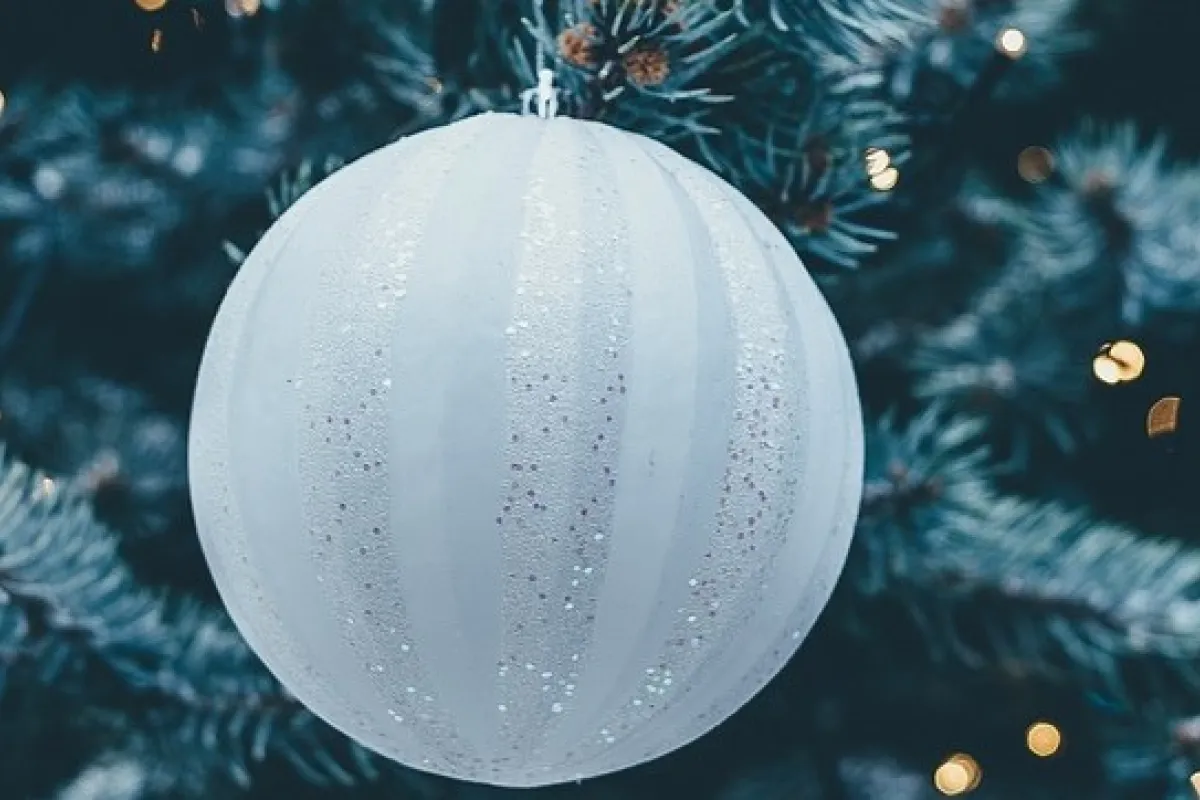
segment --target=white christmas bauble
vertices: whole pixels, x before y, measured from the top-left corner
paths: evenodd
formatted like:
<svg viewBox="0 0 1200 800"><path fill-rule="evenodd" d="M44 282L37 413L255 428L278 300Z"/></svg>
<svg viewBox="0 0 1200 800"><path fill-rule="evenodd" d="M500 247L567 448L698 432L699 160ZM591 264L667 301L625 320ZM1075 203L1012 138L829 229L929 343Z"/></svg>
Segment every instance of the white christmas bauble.
<svg viewBox="0 0 1200 800"><path fill-rule="evenodd" d="M786 241L748 201L716 176L647 138L588 121L486 114L399 141L346 166L311 190L280 218L246 260L217 315L200 369L190 434L191 489L200 537L218 589L241 633L280 681L317 715L362 744L405 765L465 780L514 787L564 782L620 770L675 750L714 727L748 701L794 653L829 597L847 552L861 491L863 449L860 410L848 351L830 310Z"/></svg>

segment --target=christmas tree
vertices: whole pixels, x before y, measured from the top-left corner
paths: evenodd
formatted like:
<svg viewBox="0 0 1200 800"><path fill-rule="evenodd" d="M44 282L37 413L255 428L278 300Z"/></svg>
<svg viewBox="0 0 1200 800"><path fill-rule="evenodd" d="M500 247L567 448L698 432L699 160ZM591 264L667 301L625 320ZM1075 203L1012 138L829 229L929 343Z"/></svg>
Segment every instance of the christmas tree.
<svg viewBox="0 0 1200 800"><path fill-rule="evenodd" d="M621 774L524 793L573 800L681 797L720 800L922 800L935 797L1180 799L1200 796L1200 542L1196 536L1196 434L1189 413L1200 332L1200 168L1190 164L1200 133L1182 98L1200 12L1171 0L358 0L48 0L0 3L0 742L0 795L15 800L154 800L158 798L485 798L519 794L429 776L382 760L326 726L275 681L224 614L198 546L186 489L186 427L200 353L223 292L261 233L305 191L345 163L400 137L488 110L515 111L543 65L553 68L565 111L653 137L721 175L769 214L813 272L851 343L868 429L866 487L853 549L830 606L797 656L760 696L712 733L672 755Z"/></svg>

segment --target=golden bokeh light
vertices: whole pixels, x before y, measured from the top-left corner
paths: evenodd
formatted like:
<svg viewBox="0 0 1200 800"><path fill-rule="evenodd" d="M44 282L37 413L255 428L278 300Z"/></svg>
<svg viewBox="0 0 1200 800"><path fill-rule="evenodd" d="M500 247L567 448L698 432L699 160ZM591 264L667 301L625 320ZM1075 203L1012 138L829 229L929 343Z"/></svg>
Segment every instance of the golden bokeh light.
<svg viewBox="0 0 1200 800"><path fill-rule="evenodd" d="M1146 425L1147 435L1151 438L1166 434L1173 433L1178 427L1178 418L1181 400L1178 396L1166 396L1155 402L1150 408L1147 414Z"/></svg>
<svg viewBox="0 0 1200 800"><path fill-rule="evenodd" d="M161 30L156 29L152 32L150 47L153 52L157 53L161 50L163 34Z"/></svg>
<svg viewBox="0 0 1200 800"><path fill-rule="evenodd" d="M1015 28L1010 27L1002 30L997 37L996 44L998 50L1013 59L1019 58L1024 55L1028 48L1027 38L1023 32Z"/></svg>
<svg viewBox="0 0 1200 800"><path fill-rule="evenodd" d="M1040 721L1030 725L1026 732L1026 743L1029 750L1035 755L1041 757L1048 757L1057 753L1062 743L1062 735L1058 728L1050 722Z"/></svg>
<svg viewBox="0 0 1200 800"><path fill-rule="evenodd" d="M231 16L235 17L246 16L252 16L258 12L261 6L261 0L226 0L225 4L227 13Z"/></svg>
<svg viewBox="0 0 1200 800"><path fill-rule="evenodd" d="M865 155L867 174L872 177L878 176L887 170L891 165L890 155L887 151L880 148L869 148Z"/></svg>
<svg viewBox="0 0 1200 800"><path fill-rule="evenodd" d="M162 9L166 4L168 0L134 0L135 4L142 10L150 12Z"/></svg>
<svg viewBox="0 0 1200 800"><path fill-rule="evenodd" d="M1105 355L1097 355L1093 361L1093 372L1095 377L1102 382L1108 385L1115 385L1120 382L1119 373L1119 367L1116 362Z"/></svg>
<svg viewBox="0 0 1200 800"><path fill-rule="evenodd" d="M935 770L933 778L935 788L944 795L951 796L959 796L973 791L981 782L982 772L977 762L968 755L959 753L952 756L945 761Z"/></svg>
<svg viewBox="0 0 1200 800"><path fill-rule="evenodd" d="M1111 344L1108 355L1122 367L1122 380L1128 381L1136 379L1141 376L1146 363L1144 353L1136 343L1124 339Z"/></svg>
<svg viewBox="0 0 1200 800"><path fill-rule="evenodd" d="M879 191L890 191L897 185L899 178L899 171L893 167L889 167L870 177L870 182L873 188Z"/></svg>
<svg viewBox="0 0 1200 800"><path fill-rule="evenodd" d="M1020 177L1030 183L1041 183L1048 179L1054 169L1054 161L1052 153L1046 147L1032 146L1022 150L1017 159L1017 170Z"/></svg>
<svg viewBox="0 0 1200 800"><path fill-rule="evenodd" d="M1200 797L1200 771L1196 771L1190 777L1190 782L1197 796Z"/></svg>
<svg viewBox="0 0 1200 800"><path fill-rule="evenodd" d="M1137 344L1124 340L1103 344L1093 362L1093 372L1096 378L1109 385L1130 382L1139 378L1142 374L1146 364L1144 353Z"/></svg>

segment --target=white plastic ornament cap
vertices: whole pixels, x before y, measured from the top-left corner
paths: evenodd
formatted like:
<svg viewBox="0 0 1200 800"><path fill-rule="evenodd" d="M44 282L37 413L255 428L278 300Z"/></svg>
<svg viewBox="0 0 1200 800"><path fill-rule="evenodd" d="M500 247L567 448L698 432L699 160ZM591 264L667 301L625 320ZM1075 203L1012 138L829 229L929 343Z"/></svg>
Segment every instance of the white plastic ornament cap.
<svg viewBox="0 0 1200 800"><path fill-rule="evenodd" d="M351 164L316 186L279 219L245 261L215 320L199 374L190 435L191 492L201 541L219 591L241 633L281 682L313 712L360 743L405 765L469 781L521 788L564 782L615 772L673 751L713 728L754 696L798 648L830 595L847 553L861 493L863 450L860 410L848 351L828 306L786 241L747 200L712 174L649 139L583 120L488 113L402 140Z"/></svg>

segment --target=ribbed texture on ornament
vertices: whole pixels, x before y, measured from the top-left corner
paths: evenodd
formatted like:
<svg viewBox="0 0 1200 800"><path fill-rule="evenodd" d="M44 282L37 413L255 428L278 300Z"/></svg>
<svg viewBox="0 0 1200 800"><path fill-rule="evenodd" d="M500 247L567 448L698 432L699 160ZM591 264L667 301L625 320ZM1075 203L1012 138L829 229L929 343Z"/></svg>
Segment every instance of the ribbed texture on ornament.
<svg viewBox="0 0 1200 800"><path fill-rule="evenodd" d="M860 496L863 444L856 388L845 344L823 299L784 239L756 209L720 180L653 141L590 122L490 114L403 140L345 168L307 194L280 219L246 261L218 314L200 371L191 432L191 480L198 527L218 587L238 627L271 670L315 713L364 744L410 766L467 780L511 786L543 785L611 772L660 756L698 737L737 710L777 672L800 644L827 600L845 558Z"/></svg>

